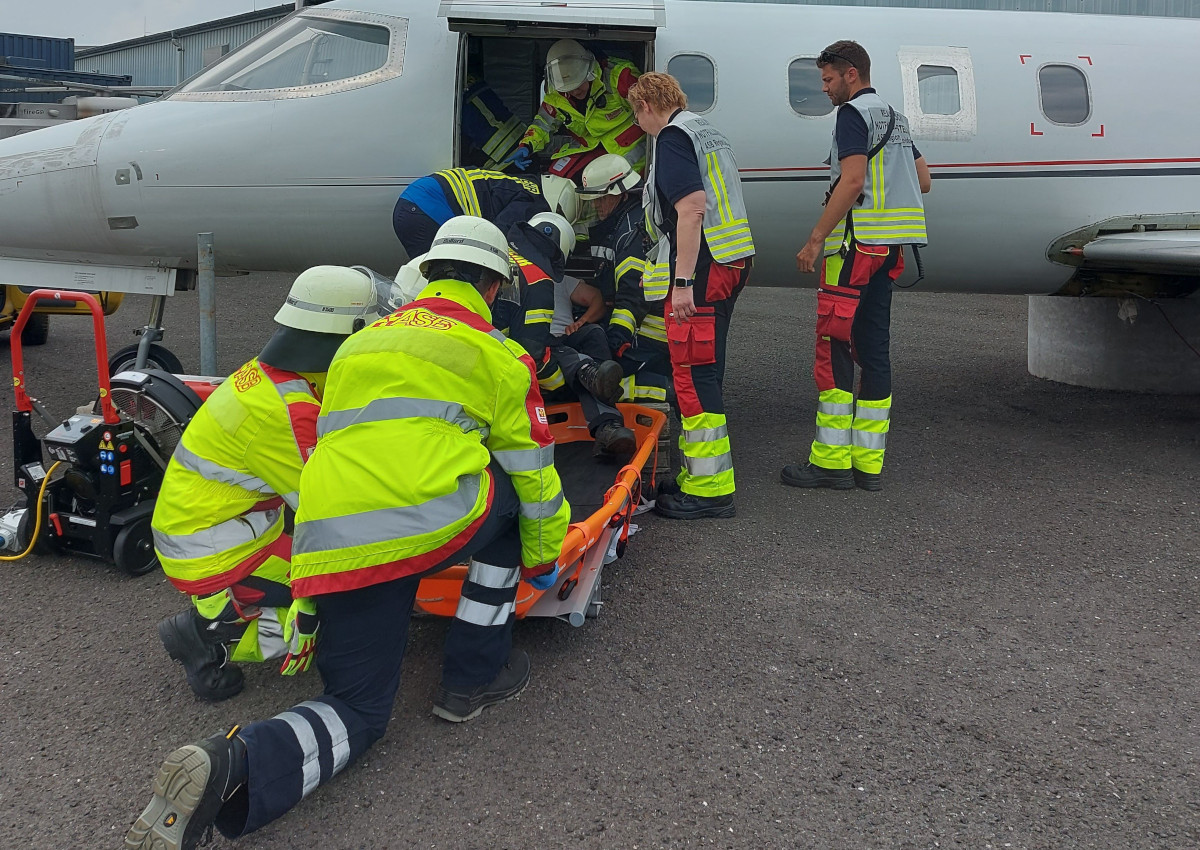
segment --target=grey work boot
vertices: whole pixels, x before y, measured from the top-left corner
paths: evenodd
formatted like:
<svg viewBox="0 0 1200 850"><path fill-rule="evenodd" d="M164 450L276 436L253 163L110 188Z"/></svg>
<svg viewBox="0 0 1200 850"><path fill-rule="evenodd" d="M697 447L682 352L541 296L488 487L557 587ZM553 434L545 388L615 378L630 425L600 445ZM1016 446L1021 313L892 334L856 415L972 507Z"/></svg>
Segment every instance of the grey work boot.
<svg viewBox="0 0 1200 850"><path fill-rule="evenodd" d="M526 652L513 649L506 664L489 684L480 686L469 692L451 691L443 685L440 689L432 710L435 715L451 722L464 722L475 718L487 707L510 699L520 694L528 683L530 675L530 661Z"/></svg>

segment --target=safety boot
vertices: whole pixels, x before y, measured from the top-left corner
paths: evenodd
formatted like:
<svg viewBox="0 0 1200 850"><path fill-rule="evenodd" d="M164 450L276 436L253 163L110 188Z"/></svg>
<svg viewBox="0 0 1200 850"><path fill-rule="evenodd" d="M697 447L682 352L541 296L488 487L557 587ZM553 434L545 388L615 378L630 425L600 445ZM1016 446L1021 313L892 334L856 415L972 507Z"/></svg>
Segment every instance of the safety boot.
<svg viewBox="0 0 1200 850"><path fill-rule="evenodd" d="M153 782L151 801L129 830L124 843L125 850L192 850L202 843L208 843L215 822L223 806L247 781L246 745L236 734L239 728L235 726L229 731L177 749L162 764Z"/></svg>
<svg viewBox="0 0 1200 850"><path fill-rule="evenodd" d="M632 430L624 426L618 421L610 421L601 425L594 434L594 454L598 457L623 457L632 456L635 452L637 447L636 436Z"/></svg>
<svg viewBox="0 0 1200 850"><path fill-rule="evenodd" d="M664 517L675 519L730 518L736 516L736 510L733 495L728 495L708 497L680 492L668 493L660 491L653 510Z"/></svg>
<svg viewBox="0 0 1200 850"><path fill-rule="evenodd" d="M520 694L528 683L530 675L530 661L526 652L513 649L508 660L497 676L489 684L480 686L468 692L451 691L443 685L440 689L432 710L434 715L452 722L463 722L471 720L478 716L484 708L503 702Z"/></svg>
<svg viewBox="0 0 1200 850"><path fill-rule="evenodd" d="M597 399L607 404L615 404L620 398L622 393L621 382L624 376L620 365L615 361L610 360L600 361L592 360L580 366L576 375L577 382L588 392Z"/></svg>
<svg viewBox="0 0 1200 850"><path fill-rule="evenodd" d="M242 690L244 682L241 670L228 662L228 648L222 628L208 629L209 621L201 619L194 609L188 609L160 622L158 629L161 641L170 657L183 665L189 685L198 698L215 702L234 696Z"/></svg>
<svg viewBox="0 0 1200 850"><path fill-rule="evenodd" d="M868 491L876 492L882 490L882 474L865 472L855 468L853 471L854 484L861 489Z"/></svg>
<svg viewBox="0 0 1200 850"><path fill-rule="evenodd" d="M855 485L854 475L850 469L830 469L818 466L810 462L805 464L794 464L785 466L781 472L781 480L785 485L803 488L827 488L837 490L845 490L854 489Z"/></svg>

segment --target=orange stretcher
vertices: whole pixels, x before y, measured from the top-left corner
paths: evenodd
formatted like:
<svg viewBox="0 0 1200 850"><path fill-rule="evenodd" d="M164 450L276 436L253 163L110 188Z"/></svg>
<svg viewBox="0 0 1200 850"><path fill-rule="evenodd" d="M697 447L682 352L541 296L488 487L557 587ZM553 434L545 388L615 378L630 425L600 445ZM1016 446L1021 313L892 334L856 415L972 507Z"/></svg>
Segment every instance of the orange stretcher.
<svg viewBox="0 0 1200 850"><path fill-rule="evenodd" d="M595 616L601 605L599 578L612 548L618 558L623 554L635 508L639 505L644 470L651 476L657 465L660 438L666 425L665 412L637 404L618 404L626 426L635 432L638 448L630 462L621 468L592 459L592 441L579 404L549 405L547 413L556 443L556 463L573 516L562 549L557 584L542 592L522 581L515 602L515 617L559 617L578 627L590 616ZM455 565L422 580L417 595L417 608L431 615L454 617L467 565Z"/></svg>

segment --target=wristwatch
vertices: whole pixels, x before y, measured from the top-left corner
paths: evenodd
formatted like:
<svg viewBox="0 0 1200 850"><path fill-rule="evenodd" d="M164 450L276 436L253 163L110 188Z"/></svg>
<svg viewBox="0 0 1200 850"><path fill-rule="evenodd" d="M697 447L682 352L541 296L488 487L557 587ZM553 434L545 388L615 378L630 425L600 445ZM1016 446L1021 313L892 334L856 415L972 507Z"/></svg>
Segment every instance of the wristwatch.
<svg viewBox="0 0 1200 850"><path fill-rule="evenodd" d="M691 288L694 282L692 279L688 278L677 277L674 281L674 286L678 288Z"/></svg>

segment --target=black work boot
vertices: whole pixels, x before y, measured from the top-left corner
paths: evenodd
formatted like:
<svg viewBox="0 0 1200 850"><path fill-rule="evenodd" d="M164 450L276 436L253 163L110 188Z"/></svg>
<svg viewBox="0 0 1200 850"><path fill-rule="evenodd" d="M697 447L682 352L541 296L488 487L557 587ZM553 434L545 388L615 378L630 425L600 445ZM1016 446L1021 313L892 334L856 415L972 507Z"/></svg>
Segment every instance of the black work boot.
<svg viewBox="0 0 1200 850"><path fill-rule="evenodd" d="M236 695L243 689L243 673L235 666L228 663L228 649L222 629L210 630L205 627L209 621L202 620L194 609L189 609L160 622L158 629L161 640L170 657L184 666L189 685L198 698L210 701L220 701Z"/></svg>
<svg viewBox="0 0 1200 850"><path fill-rule="evenodd" d="M880 473L873 473L865 472L855 468L853 471L853 476L856 486L863 490L875 492L882 490L882 477Z"/></svg>
<svg viewBox="0 0 1200 850"><path fill-rule="evenodd" d="M854 489L855 483L853 474L850 469L829 469L815 465L810 462L805 464L794 464L785 466L781 472L781 481L786 485L803 488L827 488L837 490L845 490Z"/></svg>
<svg viewBox="0 0 1200 850"><path fill-rule="evenodd" d="M624 376L620 365L616 362L611 360L599 361L592 360L582 365L576 374L576 379L581 386L594 397L607 404L615 404L620 398L622 393L621 382Z"/></svg>
<svg viewBox="0 0 1200 850"><path fill-rule="evenodd" d="M469 692L451 691L444 686L440 688L432 710L435 715L451 722L464 722L476 718L485 707L503 702L520 694L528 683L530 675L530 661L526 652L513 649L505 665L491 683L480 686Z"/></svg>
<svg viewBox="0 0 1200 850"><path fill-rule="evenodd" d="M229 731L177 749L162 764L153 782L151 801L129 830L124 843L125 850L194 850L201 842L207 843L214 823L222 807L247 780L246 746L236 734L239 726Z"/></svg>
<svg viewBox="0 0 1200 850"><path fill-rule="evenodd" d="M735 517L736 511L733 496L729 495L711 497L699 496L682 492L668 493L659 492L653 511L665 517L675 519L726 518Z"/></svg>
<svg viewBox="0 0 1200 850"><path fill-rule="evenodd" d="M634 432L617 421L610 421L601 425L593 436L594 442L594 453L597 457L610 456L621 457L632 456L637 448L636 436Z"/></svg>

